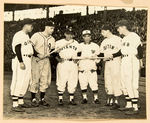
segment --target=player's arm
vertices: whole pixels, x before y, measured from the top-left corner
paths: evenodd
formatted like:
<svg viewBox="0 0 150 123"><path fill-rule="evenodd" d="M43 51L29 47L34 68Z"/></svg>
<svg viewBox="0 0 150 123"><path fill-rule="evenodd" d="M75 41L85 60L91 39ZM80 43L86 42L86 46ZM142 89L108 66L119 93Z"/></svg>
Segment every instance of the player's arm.
<svg viewBox="0 0 150 123"><path fill-rule="evenodd" d="M23 71L25 68L25 63L24 65L23 60L21 52L21 44L19 44L15 46L15 49L16 55L20 64L20 67Z"/></svg>
<svg viewBox="0 0 150 123"><path fill-rule="evenodd" d="M116 53L112 54L113 58L118 57L122 55L121 50L120 50Z"/></svg>
<svg viewBox="0 0 150 123"><path fill-rule="evenodd" d="M143 48L141 44L137 47L137 52L138 52L136 56L139 60L140 62L140 67L143 68L144 67L142 59L143 57Z"/></svg>

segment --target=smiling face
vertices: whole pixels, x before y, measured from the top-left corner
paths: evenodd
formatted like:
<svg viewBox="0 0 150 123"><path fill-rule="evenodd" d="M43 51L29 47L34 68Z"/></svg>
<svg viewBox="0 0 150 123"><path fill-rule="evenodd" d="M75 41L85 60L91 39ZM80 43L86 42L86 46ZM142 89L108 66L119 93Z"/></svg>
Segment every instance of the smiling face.
<svg viewBox="0 0 150 123"><path fill-rule="evenodd" d="M90 44L91 39L91 35L90 34L87 34L83 35L83 38L84 42L88 44L89 42Z"/></svg>

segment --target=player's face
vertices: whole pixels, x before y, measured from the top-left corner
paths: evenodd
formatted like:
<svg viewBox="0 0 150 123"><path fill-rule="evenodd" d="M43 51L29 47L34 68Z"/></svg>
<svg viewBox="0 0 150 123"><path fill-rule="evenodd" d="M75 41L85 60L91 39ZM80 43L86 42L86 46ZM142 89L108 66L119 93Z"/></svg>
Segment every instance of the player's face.
<svg viewBox="0 0 150 123"><path fill-rule="evenodd" d="M86 34L88 35L83 35L84 42L86 43L90 43L91 39L91 35L90 35Z"/></svg>
<svg viewBox="0 0 150 123"><path fill-rule="evenodd" d="M27 32L32 32L33 28L32 24L26 24L25 27Z"/></svg>
<svg viewBox="0 0 150 123"><path fill-rule="evenodd" d="M102 36L107 37L107 35L108 31L106 30L102 30L101 32Z"/></svg>
<svg viewBox="0 0 150 123"><path fill-rule="evenodd" d="M47 26L45 27L47 31L47 34L50 35L54 32L54 27L52 26Z"/></svg>
<svg viewBox="0 0 150 123"><path fill-rule="evenodd" d="M69 40L73 39L73 36L74 35L70 34L65 33L65 37L68 41Z"/></svg>

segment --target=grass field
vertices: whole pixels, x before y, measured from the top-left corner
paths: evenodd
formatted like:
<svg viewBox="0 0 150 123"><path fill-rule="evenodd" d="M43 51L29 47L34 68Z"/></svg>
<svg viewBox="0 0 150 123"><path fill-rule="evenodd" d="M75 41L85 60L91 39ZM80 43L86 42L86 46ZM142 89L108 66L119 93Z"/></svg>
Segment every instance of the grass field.
<svg viewBox="0 0 150 123"><path fill-rule="evenodd" d="M10 90L9 90L11 82L12 73L5 73L4 78L4 88L3 113L4 119L58 119L107 119L145 119L146 117L146 103L145 84L145 78L140 78L140 85L139 89L140 93L140 102L141 106L140 113L137 115L129 115L131 116L126 115L122 112L117 110L110 110L110 108L109 107L105 107L104 104L106 100L106 96L104 88L104 82L102 77L99 77L99 82L98 80L99 88L99 98L101 102L101 104L93 104L93 97L90 89L88 89L88 97L89 101L88 104L81 104L81 98L82 100L81 92L79 84L75 93L75 101L76 101L78 105L77 106L73 106L68 104L69 100L69 96L67 90L64 95L64 99L65 105L61 107L59 106L57 101L58 99L55 80L54 82L53 80L47 91L46 95L46 99L50 106L49 108L43 107L41 106L36 108L32 108L26 109L26 112L22 113L15 112L11 111L12 103L12 101L10 95ZM25 97L25 101L30 103L30 94L28 91ZM121 102L123 106L124 104L124 99L122 95Z"/></svg>

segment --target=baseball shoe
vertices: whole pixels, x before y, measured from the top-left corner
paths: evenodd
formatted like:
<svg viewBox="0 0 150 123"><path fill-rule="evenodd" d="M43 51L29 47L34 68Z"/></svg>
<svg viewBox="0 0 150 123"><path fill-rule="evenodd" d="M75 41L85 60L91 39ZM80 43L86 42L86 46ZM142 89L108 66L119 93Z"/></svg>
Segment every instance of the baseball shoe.
<svg viewBox="0 0 150 123"><path fill-rule="evenodd" d="M103 106L113 106L113 103L107 103Z"/></svg>
<svg viewBox="0 0 150 123"><path fill-rule="evenodd" d="M115 110L121 107L119 105L115 103L110 109L111 110Z"/></svg>
<svg viewBox="0 0 150 123"><path fill-rule="evenodd" d="M77 105L74 100L73 98L70 102L71 105Z"/></svg>
<svg viewBox="0 0 150 123"><path fill-rule="evenodd" d="M38 99L33 99L31 102L31 106L36 107L40 106L39 105L38 101L36 100Z"/></svg>
<svg viewBox="0 0 150 123"><path fill-rule="evenodd" d="M31 108L32 106L28 104L24 103L25 104L19 104L19 107L24 108Z"/></svg>
<svg viewBox="0 0 150 123"><path fill-rule="evenodd" d="M83 104L87 104L87 99L83 99L81 103Z"/></svg>
<svg viewBox="0 0 150 123"><path fill-rule="evenodd" d="M39 105L45 106L49 107L50 106L44 99L39 101Z"/></svg>
<svg viewBox="0 0 150 123"><path fill-rule="evenodd" d="M64 104L62 99L61 98L58 102L58 105L62 106Z"/></svg>
<svg viewBox="0 0 150 123"><path fill-rule="evenodd" d="M135 115L139 114L139 113L138 109L137 111L133 110L129 110L131 111L126 111L125 114L128 115Z"/></svg>
<svg viewBox="0 0 150 123"><path fill-rule="evenodd" d="M12 109L10 110L17 112L25 112L25 110L18 106L16 107L12 107Z"/></svg>
<svg viewBox="0 0 150 123"><path fill-rule="evenodd" d="M97 98L96 100L94 100L95 105L96 104L100 104L100 102Z"/></svg>
<svg viewBox="0 0 150 123"><path fill-rule="evenodd" d="M127 108L128 107L123 107L121 108L117 108L121 111L128 111L133 110L133 107Z"/></svg>

